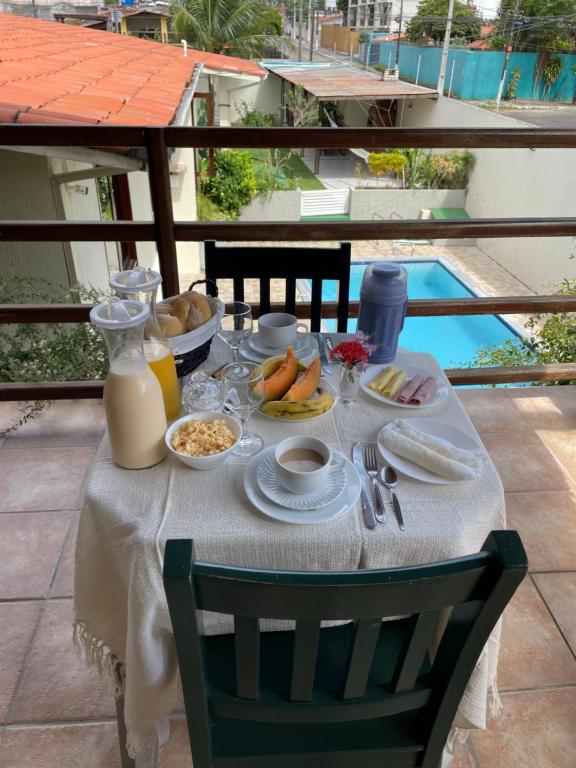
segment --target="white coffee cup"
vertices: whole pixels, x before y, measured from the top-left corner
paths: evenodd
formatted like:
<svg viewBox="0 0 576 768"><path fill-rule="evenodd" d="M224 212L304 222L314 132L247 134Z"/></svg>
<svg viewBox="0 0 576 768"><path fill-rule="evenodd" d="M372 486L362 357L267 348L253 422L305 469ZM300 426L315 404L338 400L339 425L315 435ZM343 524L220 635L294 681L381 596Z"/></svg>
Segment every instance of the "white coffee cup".
<svg viewBox="0 0 576 768"><path fill-rule="evenodd" d="M289 345L294 343L298 332L308 333L306 325L298 322L298 319L293 315L285 313L274 312L267 314L261 316L258 321L258 328L261 341L267 346L275 348L287 347Z"/></svg>
<svg viewBox="0 0 576 768"><path fill-rule="evenodd" d="M295 436L284 440L276 446L274 455L278 482L286 489L297 494L306 494L315 492L323 486L331 470L335 468L344 466L345 460L343 456L336 456L327 444L315 438L303 436Z"/></svg>

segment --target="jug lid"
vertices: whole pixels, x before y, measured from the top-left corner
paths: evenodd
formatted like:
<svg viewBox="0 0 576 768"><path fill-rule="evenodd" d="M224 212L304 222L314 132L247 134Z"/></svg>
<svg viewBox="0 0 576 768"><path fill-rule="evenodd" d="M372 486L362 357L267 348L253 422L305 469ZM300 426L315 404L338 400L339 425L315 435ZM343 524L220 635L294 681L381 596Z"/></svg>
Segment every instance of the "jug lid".
<svg viewBox="0 0 576 768"><path fill-rule="evenodd" d="M360 298L376 302L395 299L402 300L406 297L407 289L407 273L404 267L396 262L385 261L368 264L364 273L361 287Z"/></svg>
<svg viewBox="0 0 576 768"><path fill-rule="evenodd" d="M110 287L115 291L121 294L133 292L143 292L155 290L163 280L159 272L147 268L138 266L133 269L126 270L116 273L110 277L109 282Z"/></svg>
<svg viewBox="0 0 576 768"><path fill-rule="evenodd" d="M145 322L149 315L149 309L147 305L141 302L130 300L122 300L115 297L112 297L100 303L91 309L90 314L90 321L101 328L109 330L120 330L134 327Z"/></svg>

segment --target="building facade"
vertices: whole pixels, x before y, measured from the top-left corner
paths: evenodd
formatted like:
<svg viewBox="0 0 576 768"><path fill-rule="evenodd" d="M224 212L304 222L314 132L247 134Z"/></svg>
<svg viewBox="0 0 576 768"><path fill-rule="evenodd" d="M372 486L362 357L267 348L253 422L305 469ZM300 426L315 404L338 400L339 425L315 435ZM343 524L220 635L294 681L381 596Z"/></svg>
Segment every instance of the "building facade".
<svg viewBox="0 0 576 768"><path fill-rule="evenodd" d="M400 14L402 13L402 27L404 28L407 21L416 14L419 0L348 0L348 26L352 29L370 31L397 32Z"/></svg>

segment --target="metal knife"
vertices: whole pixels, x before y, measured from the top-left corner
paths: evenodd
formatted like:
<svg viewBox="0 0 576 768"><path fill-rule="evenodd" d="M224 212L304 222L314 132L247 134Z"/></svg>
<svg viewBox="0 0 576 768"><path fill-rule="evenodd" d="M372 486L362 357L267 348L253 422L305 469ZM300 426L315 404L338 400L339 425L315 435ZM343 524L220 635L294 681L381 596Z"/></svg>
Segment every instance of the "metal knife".
<svg viewBox="0 0 576 768"><path fill-rule="evenodd" d="M375 528L377 523L373 507L372 498L369 490L370 484L363 460L362 446L360 442L356 442L353 447L352 455L354 464L360 476L361 482L361 495L363 510L365 524L370 529Z"/></svg>
<svg viewBox="0 0 576 768"><path fill-rule="evenodd" d="M331 375L332 371L331 366L327 357L324 345L324 340L321 333L316 333L315 336L318 344L319 352L320 359L323 372L327 375Z"/></svg>
<svg viewBox="0 0 576 768"><path fill-rule="evenodd" d="M405 530L405 526L399 502L396 494L392 489L391 494L393 503L393 507L396 515L400 530L403 531Z"/></svg>

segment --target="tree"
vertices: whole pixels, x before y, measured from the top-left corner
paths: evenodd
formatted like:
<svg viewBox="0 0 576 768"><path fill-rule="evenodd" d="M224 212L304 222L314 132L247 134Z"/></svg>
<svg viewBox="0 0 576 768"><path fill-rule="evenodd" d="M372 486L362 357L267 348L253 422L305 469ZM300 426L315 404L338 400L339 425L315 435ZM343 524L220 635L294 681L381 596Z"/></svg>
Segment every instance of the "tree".
<svg viewBox="0 0 576 768"><path fill-rule="evenodd" d="M318 125L319 113L318 101L313 96L309 95L301 85L296 85L288 91L285 97L285 119L294 127L300 127Z"/></svg>
<svg viewBox="0 0 576 768"><path fill-rule="evenodd" d="M172 18L172 26L178 39L185 39L194 48L214 53L234 55L246 58L254 58L263 55L271 49L278 49L281 45L282 23L280 15L276 9L262 0L183 0L182 5L173 5Z"/></svg>
<svg viewBox="0 0 576 768"><path fill-rule="evenodd" d="M517 17L515 16L516 0L501 0L497 18L495 22L495 34L491 42L491 49L496 50L505 50L508 44L512 27L514 25L513 48L517 51L539 52L548 53L566 51L571 52L576 42L576 0L520 0Z"/></svg>
<svg viewBox="0 0 576 768"><path fill-rule="evenodd" d="M422 43L430 39L437 43L442 42L444 38L449 7L449 0L421 0L418 6L416 15L410 20L407 26L407 35L410 42ZM479 37L481 22L474 9L463 2L456 0L454 6L452 30L452 38L456 40L461 39L472 40Z"/></svg>

